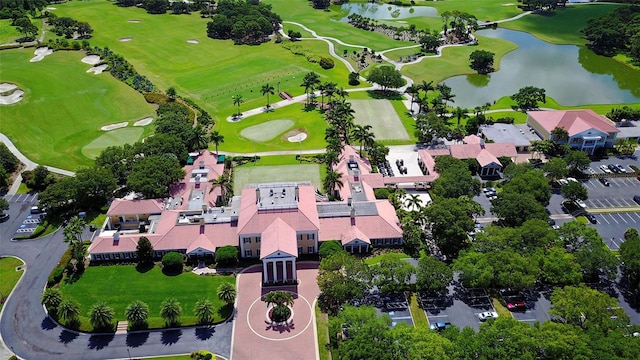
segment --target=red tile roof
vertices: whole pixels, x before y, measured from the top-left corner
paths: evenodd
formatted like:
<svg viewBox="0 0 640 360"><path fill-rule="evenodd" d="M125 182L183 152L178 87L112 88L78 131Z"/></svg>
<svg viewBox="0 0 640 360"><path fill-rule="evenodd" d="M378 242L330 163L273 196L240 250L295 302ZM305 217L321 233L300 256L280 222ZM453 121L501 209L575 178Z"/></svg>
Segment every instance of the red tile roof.
<svg viewBox="0 0 640 360"><path fill-rule="evenodd" d="M345 231L340 239L343 246L348 244L357 239L358 239L368 244L371 244L370 238L362 232L359 228L355 226L351 226L350 228Z"/></svg>
<svg viewBox="0 0 640 360"><path fill-rule="evenodd" d="M278 217L277 219L263 231L261 236L260 253L261 254L260 259L267 257L278 251L284 252L297 257L298 253L296 231L284 221Z"/></svg>
<svg viewBox="0 0 640 360"><path fill-rule="evenodd" d="M114 215L137 214L149 214L158 213L162 212L163 208L163 201L160 199L129 200L115 199L117 200L113 200L107 212L107 215Z"/></svg>
<svg viewBox="0 0 640 360"><path fill-rule="evenodd" d="M565 110L543 111L529 111L527 114L550 133L557 127L563 128L567 131L569 136L573 136L588 130L593 129L606 133L615 133L619 131L609 120L597 114L591 109L583 110Z"/></svg>
<svg viewBox="0 0 640 360"><path fill-rule="evenodd" d="M352 226L358 227L362 231L363 235L371 239L380 238L398 238L402 237L402 231L399 225L399 221L392 205L386 200L379 200L375 202L378 211L378 215L366 216L358 216L357 214L353 225L350 216L321 218L320 221L319 241L334 240L340 240L346 232L350 230Z"/></svg>

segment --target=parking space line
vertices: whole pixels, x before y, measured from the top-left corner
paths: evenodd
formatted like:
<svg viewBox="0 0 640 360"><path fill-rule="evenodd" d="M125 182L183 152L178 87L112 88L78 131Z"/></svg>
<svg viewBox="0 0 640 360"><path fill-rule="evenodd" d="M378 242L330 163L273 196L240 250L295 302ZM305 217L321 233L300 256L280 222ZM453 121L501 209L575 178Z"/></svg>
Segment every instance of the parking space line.
<svg viewBox="0 0 640 360"><path fill-rule="evenodd" d="M612 214L607 214L611 217L611 221L612 220L617 224L619 224L619 222L614 218Z"/></svg>
<svg viewBox="0 0 640 360"><path fill-rule="evenodd" d="M518 319L518 321L529 322L534 322L538 320L536 319Z"/></svg>
<svg viewBox="0 0 640 360"><path fill-rule="evenodd" d="M637 220L640 220L640 213L636 212L632 213L630 214L632 214L639 219Z"/></svg>
<svg viewBox="0 0 640 360"><path fill-rule="evenodd" d="M615 238L613 238L612 237L611 242L615 248L612 248L615 250L620 248L619 244L616 243Z"/></svg>
<svg viewBox="0 0 640 360"><path fill-rule="evenodd" d="M598 201L599 205L598 207L606 207L602 202L601 200L597 199L594 201Z"/></svg>
<svg viewBox="0 0 640 360"><path fill-rule="evenodd" d="M447 317L450 315L428 315L429 318L436 318Z"/></svg>
<svg viewBox="0 0 640 360"><path fill-rule="evenodd" d="M631 221L633 223L637 222L633 219L633 218L629 213L624 213Z"/></svg>

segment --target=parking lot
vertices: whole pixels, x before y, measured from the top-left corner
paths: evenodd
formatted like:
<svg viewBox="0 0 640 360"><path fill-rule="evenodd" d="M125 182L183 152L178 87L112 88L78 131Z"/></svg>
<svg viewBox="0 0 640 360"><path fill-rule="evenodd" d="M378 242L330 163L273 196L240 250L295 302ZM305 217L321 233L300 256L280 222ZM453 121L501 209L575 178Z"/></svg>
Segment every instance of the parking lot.
<svg viewBox="0 0 640 360"><path fill-rule="evenodd" d="M449 322L460 328L470 327L478 331L481 322L478 318L478 314L489 311L495 311L489 297L484 289L465 289L458 286L449 288L449 294L440 296L431 296L423 293L419 294L419 301L426 314L430 324L438 322Z"/></svg>
<svg viewBox="0 0 640 360"><path fill-rule="evenodd" d="M626 212L624 213L616 213L594 214L597 220L597 224L589 225L596 229L610 249L615 250L619 250L620 244L624 241L623 235L626 230L630 228L640 229L640 212Z"/></svg>
<svg viewBox="0 0 640 360"><path fill-rule="evenodd" d="M516 296L504 296L503 298L506 303L519 300L523 300L526 305L526 309L519 309L511 312L512 316L519 321L526 322L532 324L536 321L542 323L550 319L549 314L549 310L552 306L548 297L551 294L534 289L520 293Z"/></svg>
<svg viewBox="0 0 640 360"><path fill-rule="evenodd" d="M640 181L632 177L620 177L618 178L606 178L610 186L606 186L597 179L589 179L583 182L588 191L589 198L585 202L588 208L604 208L619 207L640 206L633 199L633 195L640 195Z"/></svg>

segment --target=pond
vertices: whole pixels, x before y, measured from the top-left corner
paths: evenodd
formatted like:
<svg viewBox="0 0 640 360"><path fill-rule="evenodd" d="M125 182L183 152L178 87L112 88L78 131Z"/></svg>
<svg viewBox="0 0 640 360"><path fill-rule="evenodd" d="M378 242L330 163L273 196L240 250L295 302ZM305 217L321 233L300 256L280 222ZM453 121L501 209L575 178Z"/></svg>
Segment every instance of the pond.
<svg viewBox="0 0 640 360"><path fill-rule="evenodd" d="M426 6L404 7L388 4L360 3L348 3L341 6L341 13L345 16L339 21L348 21L347 16L354 13L373 19L382 20L401 19L420 16L431 17L439 17L438 13L436 8Z"/></svg>
<svg viewBox="0 0 640 360"><path fill-rule="evenodd" d="M469 108L484 104L515 93L521 88L527 86L535 86L546 90L546 95L553 98L562 105L571 106L587 104L616 104L640 102L640 73L612 59L596 55L589 48L572 45L554 45L538 39L528 33L504 29L478 31L477 35L504 39L517 44L518 48L504 56L499 65L499 71L486 75L465 75L449 78L443 82L452 88L452 93L456 95L454 105Z"/></svg>

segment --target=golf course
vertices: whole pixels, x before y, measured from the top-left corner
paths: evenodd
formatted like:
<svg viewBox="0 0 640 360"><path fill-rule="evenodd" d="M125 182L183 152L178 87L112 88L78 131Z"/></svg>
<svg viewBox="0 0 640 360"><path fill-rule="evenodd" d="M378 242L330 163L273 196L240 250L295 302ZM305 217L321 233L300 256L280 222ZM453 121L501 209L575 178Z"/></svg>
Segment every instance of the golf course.
<svg viewBox="0 0 640 360"><path fill-rule="evenodd" d="M283 34L290 30L300 32L302 39L294 43L297 55L290 48L291 42L285 37L280 44L275 38L259 45L235 45L232 40L218 40L207 37L207 19L197 13L153 15L138 7L119 7L107 0L89 0L56 4L51 12L60 17L68 17L89 23L94 30L89 41L91 47L108 48L126 59L138 73L147 77L160 93L174 87L178 96L192 101L209 113L215 122L214 129L225 137L221 152L248 153L271 151L295 151L324 148L326 123L320 111L305 109L304 102L282 100L277 93L284 92L295 98L306 93L301 84L306 73L316 72L322 82L332 82L350 92L349 100L356 100L356 119L359 124L372 124L383 144L407 144L415 142L413 120L401 99L379 100L371 93L372 86L361 78L360 85L350 86L347 78L351 70L343 61L366 77L372 67L391 63L406 77L415 83L432 81L436 84L456 76L467 76L469 91L479 91L493 80L492 75L478 75L469 66L469 55L475 50L486 50L495 53L495 71L501 71L501 60L520 51L519 46L504 38L489 35L486 30L476 31L477 45L444 47L436 54L430 54L410 63L404 63L399 59L419 52L419 44L351 26L345 19L349 13L376 13L378 24L441 31L443 25L442 12L458 10L475 15L479 22L500 21L499 28L526 32L554 46L577 46L584 55L586 41L580 32L589 19L607 13L619 5L574 5L557 9L552 15L526 14L514 3L492 0L417 1L409 10L385 4L357 3L333 5L326 11L313 9L306 0L265 0L283 20ZM97 75L87 72L90 66L79 61L86 55L83 51L56 51L37 62L29 63L36 48L0 50L0 83L14 84L24 91L22 100L10 105L0 105L0 131L8 136L25 155L37 163L72 170L86 166L106 147L134 142L152 134L154 124L134 128L135 121L155 115L155 108L140 94L107 72ZM588 65L580 63L589 73L611 75L609 82L624 91L635 86L640 80L640 69L619 58L606 58L588 53ZM592 108L601 114L619 105L619 101L594 105L557 103L550 95L545 108ZM383 54L387 60L359 70L355 56L363 47ZM513 104L506 93L491 93L492 109L509 109ZM15 29L4 19L0 26L0 42L9 43L17 37ZM336 67L324 69L316 62L307 61L311 58L333 58ZM630 90L623 103L638 106L640 95ZM272 107L266 111L267 98L261 90L266 83L275 89L269 100ZM63 39L48 29L42 45ZM518 122L524 122L524 113L500 112L501 116L512 116ZM126 127L105 131L102 126L127 122ZM307 134L302 141L289 141L292 132ZM227 121L238 110L249 115ZM432 16L412 16L427 8ZM463 100L459 94L452 107ZM234 100L238 95L243 100L239 105Z"/></svg>

